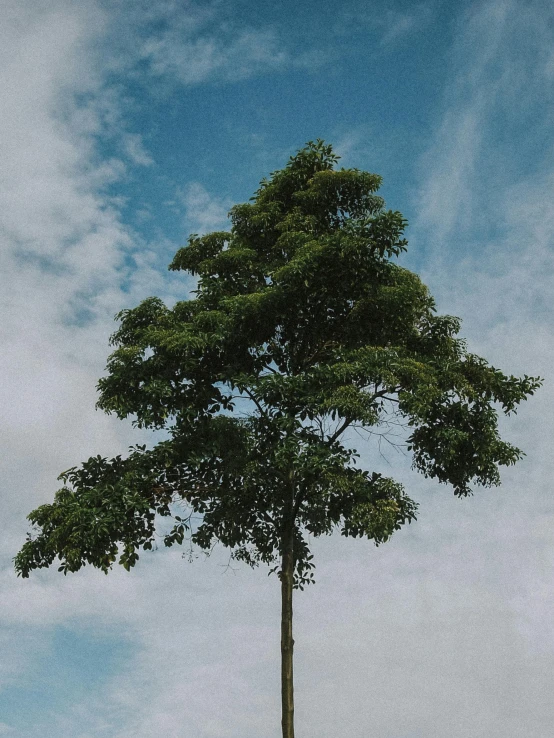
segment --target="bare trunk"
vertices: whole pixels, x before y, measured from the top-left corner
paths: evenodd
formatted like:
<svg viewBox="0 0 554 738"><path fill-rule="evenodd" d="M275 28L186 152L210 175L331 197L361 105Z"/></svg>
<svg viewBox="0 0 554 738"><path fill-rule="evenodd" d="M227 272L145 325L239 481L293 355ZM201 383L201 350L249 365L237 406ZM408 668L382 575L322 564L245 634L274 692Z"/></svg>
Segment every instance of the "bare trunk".
<svg viewBox="0 0 554 738"><path fill-rule="evenodd" d="M294 558L293 544L294 538L294 527L292 523L284 535L283 542L281 580L282 609L281 622L281 680L282 702L282 738L294 738L294 711L293 688L293 648L294 644L292 630L293 607L292 609L293 592Z"/></svg>

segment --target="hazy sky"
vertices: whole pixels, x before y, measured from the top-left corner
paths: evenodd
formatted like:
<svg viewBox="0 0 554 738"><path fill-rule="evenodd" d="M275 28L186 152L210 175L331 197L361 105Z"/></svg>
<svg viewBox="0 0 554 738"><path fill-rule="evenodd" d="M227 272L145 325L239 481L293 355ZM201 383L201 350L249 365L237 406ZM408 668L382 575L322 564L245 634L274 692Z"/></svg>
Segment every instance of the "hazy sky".
<svg viewBox="0 0 554 738"><path fill-rule="evenodd" d="M420 504L419 520L381 547L336 536L315 542L317 583L295 598L297 734L302 738L550 738L554 721L554 546L553 453L554 148L553 144L554 10L549 0L454 2L281 1L3 0L0 27L0 265L1 343L0 736L18 738L277 738L279 734L279 580L241 565L229 571L224 550L189 564L177 548L145 555L131 573L116 569L109 577L89 568L63 578L54 568L18 581L10 563L28 531L25 515L53 498L59 473L96 453L112 456L151 436L94 410L96 381L103 371L115 312L155 293L170 302L185 297L193 282L165 268L188 234L224 226L229 206L249 199L260 181L307 141L319 137L335 144L344 164L382 174L387 204L408 216L410 250L403 263L423 274L442 311L461 316L470 348L509 373L543 375L545 387L502 425L504 436L528 452L524 462L503 473L503 485L465 500L411 472L409 460L394 452L364 449L365 462L400 478Z"/></svg>

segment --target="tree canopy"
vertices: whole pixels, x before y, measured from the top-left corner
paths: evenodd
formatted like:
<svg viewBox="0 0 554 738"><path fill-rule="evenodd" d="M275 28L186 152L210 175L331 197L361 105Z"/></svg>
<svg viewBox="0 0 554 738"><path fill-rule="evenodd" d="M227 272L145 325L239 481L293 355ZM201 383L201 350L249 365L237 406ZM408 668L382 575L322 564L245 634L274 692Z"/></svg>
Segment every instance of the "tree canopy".
<svg viewBox="0 0 554 738"><path fill-rule="evenodd" d="M457 317L437 314L432 296L416 274L399 265L397 257L406 249L405 220L399 212L387 210L378 192L381 177L360 170L339 168L331 146L319 140L310 143L262 183L251 201L230 209L231 230L191 236L169 265L199 278L194 295L169 307L154 296L119 314L106 376L99 380L99 408L120 418L131 417L138 428L166 429L169 435L152 448L134 446L126 458L94 457L61 475L63 486L52 501L28 515L35 529L14 561L21 577L58 559L64 574L90 564L107 572L116 561L128 569L136 563L141 549L151 549L156 542L157 516L174 518L163 539L168 547L190 535L194 545L207 551L218 541L247 563L275 563L282 553L283 530L291 523L294 539L294 576L297 587L310 580L312 564L307 538L339 529L344 536L365 537L379 544L415 516L417 506L396 480L356 467L355 452L344 443L343 434L350 425L374 430L393 412L407 424L414 468L466 497L474 484L487 486L499 484L499 466L515 464L523 452L498 437L497 412L510 413L540 385L540 378L507 376L467 350ZM200 516L196 525L191 522L191 511Z"/></svg>

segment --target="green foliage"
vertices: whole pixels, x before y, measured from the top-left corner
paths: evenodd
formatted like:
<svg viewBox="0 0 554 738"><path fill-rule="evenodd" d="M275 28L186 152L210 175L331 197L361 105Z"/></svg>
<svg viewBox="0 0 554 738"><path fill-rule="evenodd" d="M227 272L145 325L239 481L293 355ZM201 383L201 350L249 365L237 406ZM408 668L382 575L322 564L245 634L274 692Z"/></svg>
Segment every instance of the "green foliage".
<svg viewBox="0 0 554 738"><path fill-rule="evenodd" d="M416 504L396 481L355 467L355 453L340 441L347 427L380 428L391 414L408 427L414 467L427 476L452 485L457 496L469 495L473 484L498 485L498 467L516 462L522 453L498 437L497 410L510 413L540 386L539 378L506 376L466 349L456 317L436 315L433 298L417 276L394 261L406 248L403 215L387 209L377 194L381 177L354 169L339 169L331 147L318 140L292 156L287 166L262 182L252 201L231 208L231 231L191 236L169 267L198 276L196 295L169 308L156 298L149 298L134 309L121 311L106 374L99 382L99 408L123 418L131 416L138 428L167 429L170 437L151 450L135 447L126 459L93 458L60 476L64 484L52 504L43 505L28 516L35 529L14 561L21 576L60 559L63 573L89 563L107 572L116 560L128 569L135 564L140 549L152 549L156 538L156 515L173 516L174 526L163 538L167 546L189 539L207 552L217 540L250 565L275 562L282 553L284 532L293 527L297 587L311 580L313 566L307 538L340 530L344 536L366 537L378 544L415 517Z"/></svg>

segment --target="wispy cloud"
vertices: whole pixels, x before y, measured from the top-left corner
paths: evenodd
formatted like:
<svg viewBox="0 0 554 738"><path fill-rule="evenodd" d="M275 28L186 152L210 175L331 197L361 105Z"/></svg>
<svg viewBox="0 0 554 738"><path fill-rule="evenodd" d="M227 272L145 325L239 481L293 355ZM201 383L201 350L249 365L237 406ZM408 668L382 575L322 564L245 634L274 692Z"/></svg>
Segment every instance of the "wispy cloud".
<svg viewBox="0 0 554 738"><path fill-rule="evenodd" d="M293 68L315 69L326 62L326 56L320 49L307 47L299 51L291 47L276 27L237 22L236 15L220 3L187 3L186 9L179 3L169 2L152 4L124 2L120 7L120 20L123 33L113 42L126 51L123 55L129 72L140 82L144 83L146 75L158 80L164 90L177 84L191 86L213 81L234 82L262 74ZM140 71L134 69L138 64Z"/></svg>
<svg viewBox="0 0 554 738"><path fill-rule="evenodd" d="M64 0L57 0L38 12L36 2L8 2L0 34L3 73L0 85L3 112L0 123L0 155L3 163L0 184L0 259L3 351L1 356L2 476L13 489L2 498L2 517L5 522L52 494L56 474L95 446L105 450L119 448L128 434L94 411L96 377L102 372L108 338L113 326L113 314L129 300L143 295L147 283L150 291L163 281L155 265L145 264L137 279L129 267L131 256L141 244L121 220L117 200L109 195L109 186L126 172L123 160L101 158L96 137L118 118L118 101L110 92L98 47L104 43L107 19L104 11L94 3L78 6ZM13 554L17 540L6 531L1 546ZM60 447L59 439L67 436L66 442ZM24 487L24 496L15 491Z"/></svg>
<svg viewBox="0 0 554 738"><path fill-rule="evenodd" d="M554 42L552 8L539 1L524 6L508 0L476 4L465 14L453 55L452 83L445 96L443 116L429 148L419 165L423 175L419 204L420 216L412 228L415 243L425 248L425 278L438 299L439 309L462 316L471 348L507 371L542 375L547 380L538 400L530 400L505 427L514 442L523 446L528 456L515 470L504 472L503 502L496 502L496 549L488 552L497 561L497 587L503 588L507 610L536 656L532 673L543 700L549 682L541 672L541 659L554 652L554 630L548 625L553 602L548 584L549 576L539 562L550 555L554 543L551 481L554 471L550 446L554 430L551 409L554 399L551 376L554 359L554 209L550 195L554 184L554 155L549 146L530 171L526 156L527 147L540 145L551 118L552 94L547 62ZM549 712L544 704L538 708L542 716Z"/></svg>
<svg viewBox="0 0 554 738"><path fill-rule="evenodd" d="M191 232L202 233L218 230L228 230L230 226L228 215L232 202L211 195L200 183L194 182L177 191L178 201L185 210L186 225Z"/></svg>
<svg viewBox="0 0 554 738"><path fill-rule="evenodd" d="M138 134L125 133L123 137L123 146L126 153L131 160L135 163L142 166L150 166L154 164L154 160L145 148L142 136Z"/></svg>
<svg viewBox="0 0 554 738"><path fill-rule="evenodd" d="M272 32L267 30L242 30L232 33L190 39L184 38L180 34L170 30L155 38L147 39L140 54L149 64L152 74L159 76L167 76L187 85L194 85L212 78L234 81L246 78L263 71L277 69L289 63L289 58Z"/></svg>
<svg viewBox="0 0 554 738"><path fill-rule="evenodd" d="M110 188L133 163L148 166L152 161L140 138L126 127L124 96L109 80L113 60L98 52L105 44L109 25L105 10L95 3L76 6L67 0L56 0L39 14L35 1L7 2L0 37L4 73L0 85L3 115L0 124L0 154L3 163L0 184L0 259L3 351L0 360L3 452L0 467L4 487L0 508L3 529L0 541L2 594L0 637L4 656L0 673L0 685L24 683L48 641L49 630L69 619L92 624L125 622L127 632L149 631L150 613L135 617L149 598L141 589L148 579L115 576L108 581L89 570L70 581L50 572L27 583L15 578L10 560L23 541L28 510L53 498L58 473L94 453L125 453L128 444L139 440L136 431L95 411L96 382L103 369L115 312L152 293L168 295L171 283L158 269L159 256L123 223L117 198L110 196ZM126 730L118 718L122 711L140 735L159 735L159 726L165 722L163 693L156 690L157 709L141 712L139 724L125 707L128 694L91 696L90 703L70 706L46 726L36 725L36 735L44 735L55 721L60 738ZM185 209L190 228L201 231L226 226L228 204L210 195L200 184L192 184L181 191L181 209ZM157 671L164 646L156 634L152 641L138 637L141 664ZM126 158L106 158L99 147L99 138L114 141ZM263 51L243 36L242 48L263 60ZM181 692L178 662L173 675L175 698ZM185 565L177 554L174 573L180 576ZM183 714L178 712L173 719L175 736ZM176 614L182 607L182 593L176 591ZM4 722L0 733L19 735ZM135 684L144 700L149 687ZM151 582L158 580L159 558ZM89 734L76 727L87 724ZM197 706L205 699L199 692ZM166 595L160 590L159 605Z"/></svg>
<svg viewBox="0 0 554 738"><path fill-rule="evenodd" d="M419 197L418 212L419 223L427 223L433 234L435 243L444 243L457 225L471 227L471 218L475 211L474 206L478 194L472 184L476 178L484 128L483 116L486 104L490 100L484 91L476 90L474 98L469 102L446 111L436 139L440 144L434 143L422 160L422 170L432 171L432 175L427 178L424 188Z"/></svg>
<svg viewBox="0 0 554 738"><path fill-rule="evenodd" d="M362 31L372 30L379 34L379 43L381 47L388 47L395 42L399 42L417 31L421 31L432 19L434 10L433 3L421 2L411 6L408 10L400 9L386 5L380 7L373 4L370 9L360 8L344 10L339 16L337 23L337 31L343 34Z"/></svg>
<svg viewBox="0 0 554 738"><path fill-rule="evenodd" d="M523 6L508 0L474 4L464 14L457 40L451 54L451 83L444 91L442 120L426 153L419 164L421 171L426 173L418 201L419 227L430 227L437 244L456 234L466 234L478 227L499 223L499 201L510 186L521 179L531 159L539 163L544 172L553 165L553 152L547 133L549 126L548 108L553 98L547 62L551 55L552 33L544 18L550 14L546 4L540 1ZM542 141L548 144L543 157L526 157L526 152Z"/></svg>
<svg viewBox="0 0 554 738"><path fill-rule="evenodd" d="M409 10L404 12L393 9L388 9L376 22L377 27L382 29L381 46L387 46L398 40L415 32L420 31L428 24L432 17L432 7L429 3L423 2L412 6Z"/></svg>

